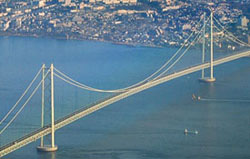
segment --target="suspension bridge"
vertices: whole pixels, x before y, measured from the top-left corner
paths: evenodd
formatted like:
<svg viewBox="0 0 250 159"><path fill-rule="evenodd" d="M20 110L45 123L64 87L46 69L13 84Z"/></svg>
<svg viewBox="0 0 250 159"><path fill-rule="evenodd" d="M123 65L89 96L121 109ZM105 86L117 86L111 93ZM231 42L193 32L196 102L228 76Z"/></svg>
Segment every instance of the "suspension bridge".
<svg viewBox="0 0 250 159"><path fill-rule="evenodd" d="M208 18L204 14L200 20L196 25L197 31L193 31L184 43L169 60L168 60L156 71L148 77L141 81L128 87L114 90L105 90L91 87L85 84L83 84L71 78L60 70L55 68L53 64L48 68L44 65L43 65L22 95L16 103L2 119L0 122L1 129L0 134L4 133L20 114L40 87L42 91L41 116L41 124L40 128L16 138L0 147L0 158L26 145L39 139L41 139L41 144L36 148L41 151L56 151L57 147L55 144L55 131L73 122L114 103L135 94L168 81L202 70L202 75L201 80L207 82L214 82L215 80L213 72L214 66L215 66L244 57L250 56L250 52L249 45L236 37L228 31L223 26L212 14ZM69 84L84 90L106 93L115 93L107 98L93 103L86 107L83 107L56 120L54 114L54 77L55 77ZM233 42L238 44L239 47L244 47L244 51L238 51L229 55L228 55L214 59L214 28L218 31L223 32L223 36ZM197 43L202 43L202 56L201 63L189 66L179 70L169 73L169 70L175 66L179 62L192 46L193 46ZM45 85L46 79L50 79L50 124L45 124L44 120L45 110L44 112L45 102ZM42 74L42 79L38 83L30 95L24 103L14 114L11 118L10 114L12 114L19 104L20 102L30 89L40 74ZM205 62L205 48L206 40L210 42L210 60ZM44 145L44 136L51 134L50 145ZM210 77L205 77L204 70L210 68ZM210 26L209 35L210 38L206 38L206 32L207 26ZM213 23L216 22L218 26ZM10 120L7 121L8 117Z"/></svg>

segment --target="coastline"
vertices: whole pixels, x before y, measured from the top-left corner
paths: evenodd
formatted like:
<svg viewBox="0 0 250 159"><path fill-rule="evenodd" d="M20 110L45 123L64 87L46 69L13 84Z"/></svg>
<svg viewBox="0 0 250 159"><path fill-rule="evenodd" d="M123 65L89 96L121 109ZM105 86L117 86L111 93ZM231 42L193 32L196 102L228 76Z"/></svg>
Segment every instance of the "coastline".
<svg viewBox="0 0 250 159"><path fill-rule="evenodd" d="M21 37L25 37L42 38L49 38L59 40L69 40L86 41L94 41L99 42L110 43L114 45L124 45L130 47L140 47L157 48L174 48L177 46L175 45L167 45L165 46L144 44L138 43L127 43L111 41L100 39L89 39L77 37L68 37L67 39L67 35L52 35L48 34L42 35L27 33L22 33L4 32L0 32L0 36L4 37L4 36Z"/></svg>
<svg viewBox="0 0 250 159"><path fill-rule="evenodd" d="M0 36L3 37L24 37L41 38L46 38L58 40L69 40L82 41L99 42L107 43L115 45L121 45L129 47L138 47L155 48L163 49L166 48L178 48L182 45L167 45L163 46L157 45L150 45L138 43L127 43L112 41L110 41L102 39L89 39L81 37L73 36L68 37L66 33L66 35L50 34L43 34L43 35L27 33L22 33L4 32L0 32ZM223 51L223 53L226 49L221 48Z"/></svg>

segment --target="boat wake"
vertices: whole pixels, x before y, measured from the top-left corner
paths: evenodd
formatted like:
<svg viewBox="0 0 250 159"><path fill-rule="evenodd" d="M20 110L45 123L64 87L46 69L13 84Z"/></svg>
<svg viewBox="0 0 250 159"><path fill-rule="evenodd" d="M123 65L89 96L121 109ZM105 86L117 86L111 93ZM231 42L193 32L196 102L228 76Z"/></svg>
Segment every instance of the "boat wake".
<svg viewBox="0 0 250 159"><path fill-rule="evenodd" d="M250 103L250 100L246 99L223 99L209 98L205 98L198 96L194 96L196 95L192 94L192 99L195 101L206 101L210 102L208 101L215 102L239 102L246 103Z"/></svg>

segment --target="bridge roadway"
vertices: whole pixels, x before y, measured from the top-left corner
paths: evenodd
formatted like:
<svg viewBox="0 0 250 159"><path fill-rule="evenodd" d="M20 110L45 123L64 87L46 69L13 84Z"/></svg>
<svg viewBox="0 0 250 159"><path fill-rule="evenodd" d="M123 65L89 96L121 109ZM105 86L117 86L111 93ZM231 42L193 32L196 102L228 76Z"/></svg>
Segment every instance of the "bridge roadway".
<svg viewBox="0 0 250 159"><path fill-rule="evenodd" d="M168 81L200 70L206 68L210 67L210 63L203 63L205 64L201 64L187 68L171 74L165 76L155 80L148 82L124 92L120 93L108 98L93 104L87 107L85 107L56 121L55 122L55 128L56 130L61 128L85 116L103 108L109 105L127 97L147 89ZM47 125L42 128L41 128L14 141L0 148L0 157L2 157L28 144L42 137L51 133L51 125ZM250 56L250 50L232 55L225 57L219 59L214 61L214 66L238 59L243 57Z"/></svg>

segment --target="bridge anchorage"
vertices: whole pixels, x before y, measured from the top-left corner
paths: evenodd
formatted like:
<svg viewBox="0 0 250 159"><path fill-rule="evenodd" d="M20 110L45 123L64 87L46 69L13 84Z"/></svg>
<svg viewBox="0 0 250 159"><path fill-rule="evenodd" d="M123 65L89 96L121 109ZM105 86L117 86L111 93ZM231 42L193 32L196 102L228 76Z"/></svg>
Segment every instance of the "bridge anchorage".
<svg viewBox="0 0 250 159"><path fill-rule="evenodd" d="M211 16L210 14L211 21L210 19L211 24L210 37L210 43L211 41L210 46L210 77L204 77L205 75L205 70L203 67L202 72L202 76L199 80L202 82L204 82L211 83L216 81L216 79L214 77L213 69L214 65L213 62L214 64L213 54L214 50L213 45L213 24L214 26L213 21L213 13L211 10ZM204 65L205 61L205 45L206 39L205 41L206 27L206 17L205 19L206 13L204 13L204 17L203 32L203 38L202 55L202 62Z"/></svg>
<svg viewBox="0 0 250 159"><path fill-rule="evenodd" d="M54 115L54 68L53 64L51 64L50 71L50 75L51 85L50 83L51 91L51 99L50 103L51 107L51 145L45 145L44 143L44 139L42 135L41 140L40 146L37 147L37 150L43 152L53 152L57 150L58 148L56 144L55 146L55 132ZM41 127L44 127L44 109L45 91L45 68L46 70L45 64L43 64L42 69L42 103L41 120Z"/></svg>

